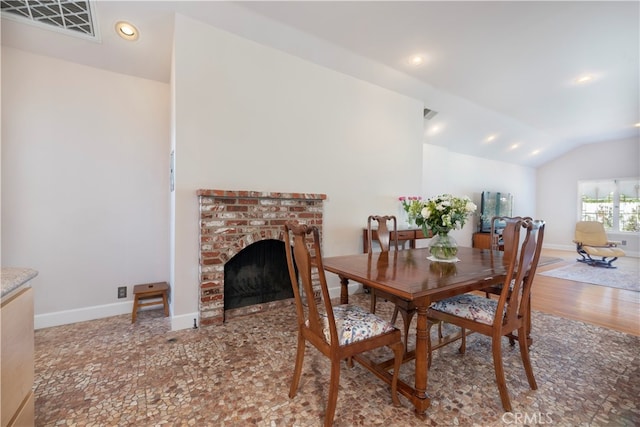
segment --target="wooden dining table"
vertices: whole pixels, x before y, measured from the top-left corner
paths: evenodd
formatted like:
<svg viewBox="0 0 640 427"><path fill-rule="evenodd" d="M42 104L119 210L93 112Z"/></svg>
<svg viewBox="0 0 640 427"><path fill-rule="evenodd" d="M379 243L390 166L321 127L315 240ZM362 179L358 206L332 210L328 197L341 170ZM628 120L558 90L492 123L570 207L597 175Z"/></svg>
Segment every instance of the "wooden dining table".
<svg viewBox="0 0 640 427"><path fill-rule="evenodd" d="M323 259L324 269L339 276L341 284L341 292L340 299L342 304L348 303L348 282L352 280L374 289L381 290L398 298L407 310L415 310L417 317L415 349L406 354L404 361L415 360L415 382L413 386L403 381L398 380L398 391L412 402L417 416L424 417L426 410L430 405L430 398L427 392L428 374L428 329L427 310L432 302L460 294L483 289L488 285L503 281L506 274L501 254L493 255L489 250L460 247L457 256L459 261L451 263L429 261L429 248L423 248L403 250L395 252L363 254L329 257ZM392 365L387 362L377 363L363 356L355 359L389 384L392 377L389 370Z"/></svg>

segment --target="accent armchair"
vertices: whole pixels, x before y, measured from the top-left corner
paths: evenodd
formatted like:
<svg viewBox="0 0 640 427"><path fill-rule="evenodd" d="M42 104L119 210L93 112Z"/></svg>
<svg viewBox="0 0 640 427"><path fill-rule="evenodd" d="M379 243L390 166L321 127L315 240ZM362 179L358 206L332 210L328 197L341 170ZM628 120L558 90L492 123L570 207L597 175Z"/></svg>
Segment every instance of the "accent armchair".
<svg viewBox="0 0 640 427"><path fill-rule="evenodd" d="M576 260L593 266L609 268L617 268L611 264L620 257L625 256L625 252L616 246L621 242L609 241L605 231L603 223L595 221L581 221L576 224L574 242L576 246L577 253L582 257ZM594 259L594 257L599 258L601 259Z"/></svg>

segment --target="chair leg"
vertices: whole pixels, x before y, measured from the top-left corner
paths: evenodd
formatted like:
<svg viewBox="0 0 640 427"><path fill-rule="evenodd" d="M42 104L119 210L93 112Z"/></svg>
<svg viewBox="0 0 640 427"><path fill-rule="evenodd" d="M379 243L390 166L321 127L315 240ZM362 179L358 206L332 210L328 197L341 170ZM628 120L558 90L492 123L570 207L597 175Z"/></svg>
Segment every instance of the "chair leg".
<svg viewBox="0 0 640 427"><path fill-rule="evenodd" d="M529 352L529 348L526 335L526 327L524 326L518 329L518 340L522 359L525 370L529 384L532 390L537 390L537 384L534 376L533 371L531 364Z"/></svg>
<svg viewBox="0 0 640 427"><path fill-rule="evenodd" d="M415 313L414 309L413 311L408 312L404 310L399 310L397 305L394 312L394 316L397 316L397 312L399 311L401 315L403 320L404 344L404 351L407 352L408 348L408 337L409 337L408 333L411 323L413 317ZM395 324L395 318L392 318L392 324Z"/></svg>
<svg viewBox="0 0 640 427"><path fill-rule="evenodd" d="M376 295L375 289L371 287L370 292L370 312L373 314L375 314L377 300Z"/></svg>
<svg viewBox="0 0 640 427"><path fill-rule="evenodd" d="M453 342L459 340L461 341L460 346L458 350L460 354L464 355L466 351L466 338L467 334L466 329L461 327L460 330L459 335L449 335L445 338L443 334L443 326L444 321L429 318L428 323L428 349L429 357L428 368L432 367L431 366L431 357L433 349L433 346L431 342L431 329L437 322L438 326L438 330L437 335L438 341L436 345L436 349Z"/></svg>
<svg viewBox="0 0 640 427"><path fill-rule="evenodd" d="M394 311L391 320L390 324L395 324L395 322L396 322L399 310L397 306L397 304L394 308Z"/></svg>
<svg viewBox="0 0 640 427"><path fill-rule="evenodd" d="M398 381L399 371L401 367L405 348L402 343L396 343L390 347L394 353L394 370L392 378L391 389L392 401L395 406L401 406L397 391L397 385Z"/></svg>
<svg viewBox="0 0 640 427"><path fill-rule="evenodd" d="M465 328L461 328L461 332L460 330L461 336L461 344L459 348L459 353L461 354L465 354L466 350L466 338L467 334Z"/></svg>
<svg viewBox="0 0 640 427"><path fill-rule="evenodd" d="M340 371L340 359L331 359L331 373L329 390L327 407L325 415L325 427L330 427L333 425L333 421L337 404L337 399L339 387Z"/></svg>
<svg viewBox="0 0 640 427"><path fill-rule="evenodd" d="M351 357L346 358L346 363L349 368L353 368L354 366L353 357L349 356Z"/></svg>
<svg viewBox="0 0 640 427"><path fill-rule="evenodd" d="M434 324L432 321L428 320L427 323L427 348L428 364L427 368L429 369L431 368L432 360L432 354L431 333L431 328Z"/></svg>
<svg viewBox="0 0 640 427"><path fill-rule="evenodd" d="M529 347L532 345L533 341L531 337L531 311L530 307L531 301L531 297L529 294L529 298L525 310L526 314L524 318L526 335L525 334L527 346ZM515 342L519 339L516 334L510 333L512 334L505 335L509 338L509 342L511 346L515 346Z"/></svg>
<svg viewBox="0 0 640 427"><path fill-rule="evenodd" d="M298 333L298 342L294 372L290 389L289 396L291 398L295 397L298 387L300 378L304 359L305 347L305 341L301 333Z"/></svg>
<svg viewBox="0 0 640 427"><path fill-rule="evenodd" d="M504 370L501 351L501 341L502 335L494 335L492 338L492 348L496 380L498 387L503 407L506 412L510 412L512 411L504 374Z"/></svg>

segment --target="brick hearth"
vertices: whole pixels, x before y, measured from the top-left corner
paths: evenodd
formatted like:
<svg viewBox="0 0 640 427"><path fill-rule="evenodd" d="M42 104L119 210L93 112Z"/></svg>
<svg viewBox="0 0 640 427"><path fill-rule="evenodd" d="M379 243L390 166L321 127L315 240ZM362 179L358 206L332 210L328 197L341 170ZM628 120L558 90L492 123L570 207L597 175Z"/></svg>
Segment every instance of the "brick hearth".
<svg viewBox="0 0 640 427"><path fill-rule="evenodd" d="M200 210L200 298L199 309L201 326L223 324L226 315L224 309L224 264L244 248L257 241L268 239L282 240L283 226L286 221L294 220L316 226L322 231L323 215L323 202L326 198L326 194L260 192L256 191L240 191L202 189L198 191ZM270 303L243 308L243 314L264 310Z"/></svg>

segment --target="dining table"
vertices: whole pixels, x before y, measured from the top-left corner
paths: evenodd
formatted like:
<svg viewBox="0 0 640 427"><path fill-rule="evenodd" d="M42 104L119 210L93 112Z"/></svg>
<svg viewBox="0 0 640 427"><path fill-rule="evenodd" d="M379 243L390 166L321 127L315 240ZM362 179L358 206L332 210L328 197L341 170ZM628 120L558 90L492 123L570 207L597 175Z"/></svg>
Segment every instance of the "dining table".
<svg viewBox="0 0 640 427"><path fill-rule="evenodd" d="M417 416L424 417L431 402L427 392L429 357L428 345L429 333L427 313L430 303L457 295L481 290L489 285L501 282L506 276L506 269L503 265L502 254L492 254L490 250L464 247L459 247L456 262L442 262L431 260L429 248L416 248L398 251L337 256L322 258L325 271L337 274L341 282L340 303L345 304L349 303L348 286L350 280L394 296L396 304L403 304L405 310L414 310L417 319L415 349L405 354L404 363L414 360L415 366L415 377L413 386L404 381L398 380L398 391L413 404ZM390 384L392 376L388 370L393 366L388 361L376 362L364 356L360 356L355 359L377 376Z"/></svg>

